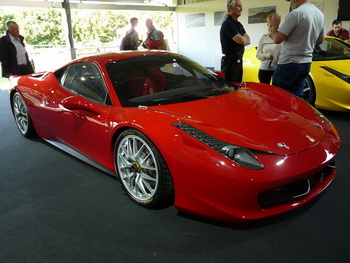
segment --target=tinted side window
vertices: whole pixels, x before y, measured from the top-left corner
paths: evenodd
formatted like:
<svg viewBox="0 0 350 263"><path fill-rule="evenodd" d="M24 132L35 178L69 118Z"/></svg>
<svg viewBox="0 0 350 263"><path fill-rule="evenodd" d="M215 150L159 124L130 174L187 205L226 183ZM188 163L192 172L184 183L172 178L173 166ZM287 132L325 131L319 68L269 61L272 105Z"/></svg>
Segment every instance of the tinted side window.
<svg viewBox="0 0 350 263"><path fill-rule="evenodd" d="M85 97L85 98L99 103L108 104L109 99L105 88L99 71L97 67L92 63L88 62L84 62L71 65L67 68L61 79L61 85L68 90L73 93Z"/></svg>
<svg viewBox="0 0 350 263"><path fill-rule="evenodd" d="M350 59L350 45L340 40L331 38L326 38L324 42L321 44L315 47L313 55L313 59L314 61L321 60L335 60Z"/></svg>

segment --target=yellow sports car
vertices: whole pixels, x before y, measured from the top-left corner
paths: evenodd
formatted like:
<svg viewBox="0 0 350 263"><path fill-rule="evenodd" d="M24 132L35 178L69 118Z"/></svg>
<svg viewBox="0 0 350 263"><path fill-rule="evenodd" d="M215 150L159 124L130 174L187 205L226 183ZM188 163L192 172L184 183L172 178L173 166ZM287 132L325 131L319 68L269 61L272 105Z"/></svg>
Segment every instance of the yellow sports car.
<svg viewBox="0 0 350 263"><path fill-rule="evenodd" d="M316 46L313 53L313 60L310 73L306 80L306 84L304 90L304 99L313 105L320 109L350 112L350 45L339 39L331 37L326 37L324 42L320 45ZM260 62L256 57L256 46L254 46L245 51L244 58L244 67L243 82L259 82L258 77L258 73Z"/></svg>

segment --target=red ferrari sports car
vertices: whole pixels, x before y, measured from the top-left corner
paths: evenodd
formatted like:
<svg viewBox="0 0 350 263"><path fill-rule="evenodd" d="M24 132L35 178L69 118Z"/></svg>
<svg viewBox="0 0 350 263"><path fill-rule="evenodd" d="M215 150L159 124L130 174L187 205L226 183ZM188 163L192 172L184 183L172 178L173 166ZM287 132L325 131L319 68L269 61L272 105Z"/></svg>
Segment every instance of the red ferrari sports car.
<svg viewBox="0 0 350 263"><path fill-rule="evenodd" d="M149 51L145 52L126 52L103 54L76 60L53 72L43 72L15 78L16 84L9 94L15 121L22 135L28 137L36 135L58 147L118 177L123 189L132 200L141 206L150 208L174 205L180 211L224 221L234 222L264 218L296 208L318 195L331 183L336 173L334 160L340 145L340 139L337 129L319 112L302 100L278 88L259 83L245 83L230 85L214 73L183 56L168 52Z"/></svg>

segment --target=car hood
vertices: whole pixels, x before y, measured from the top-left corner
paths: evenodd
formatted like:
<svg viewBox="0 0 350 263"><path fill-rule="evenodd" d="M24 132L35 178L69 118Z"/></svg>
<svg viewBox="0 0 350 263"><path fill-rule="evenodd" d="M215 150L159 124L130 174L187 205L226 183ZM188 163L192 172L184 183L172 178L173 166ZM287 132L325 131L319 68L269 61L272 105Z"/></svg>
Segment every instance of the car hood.
<svg viewBox="0 0 350 263"><path fill-rule="evenodd" d="M225 142L258 150L270 152L277 154L287 155L302 151L318 144L324 137L326 133L326 123L322 121L315 113L314 109L300 99L278 88L272 86L257 84L253 84L254 88L242 88L234 92L212 98L185 103L167 105L154 107L153 109L160 113L164 113L172 115L179 122L185 122L218 139Z"/></svg>

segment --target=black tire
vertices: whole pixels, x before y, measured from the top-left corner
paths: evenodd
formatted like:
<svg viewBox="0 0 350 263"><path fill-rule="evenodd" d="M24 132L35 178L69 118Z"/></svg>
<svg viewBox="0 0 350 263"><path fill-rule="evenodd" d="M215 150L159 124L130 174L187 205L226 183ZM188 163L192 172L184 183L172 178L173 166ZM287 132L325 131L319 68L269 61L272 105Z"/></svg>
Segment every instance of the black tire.
<svg viewBox="0 0 350 263"><path fill-rule="evenodd" d="M34 137L36 136L36 132L30 115L26 104L23 98L20 94L20 93L17 92L13 95L12 100L12 110L16 124L19 130L24 137L29 138Z"/></svg>
<svg viewBox="0 0 350 263"><path fill-rule="evenodd" d="M304 88L304 94L303 99L307 102L313 106L315 106L316 96L316 92L314 84L310 76L308 75L306 78L306 82Z"/></svg>
<svg viewBox="0 0 350 263"><path fill-rule="evenodd" d="M174 191L173 182L168 168L163 158L160 153L151 141L144 135L140 132L134 129L127 129L120 134L116 141L114 149L114 159L116 170L120 180L121 186L130 199L139 205L148 208L162 208L171 205L174 200Z"/></svg>

